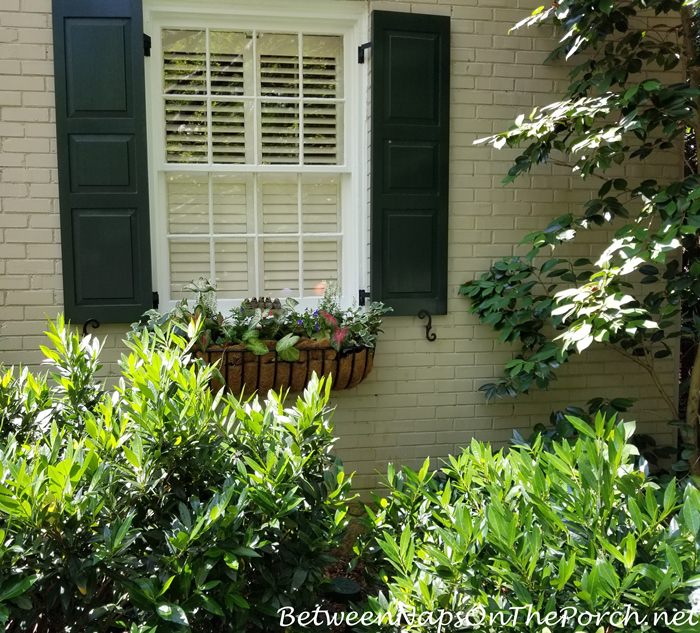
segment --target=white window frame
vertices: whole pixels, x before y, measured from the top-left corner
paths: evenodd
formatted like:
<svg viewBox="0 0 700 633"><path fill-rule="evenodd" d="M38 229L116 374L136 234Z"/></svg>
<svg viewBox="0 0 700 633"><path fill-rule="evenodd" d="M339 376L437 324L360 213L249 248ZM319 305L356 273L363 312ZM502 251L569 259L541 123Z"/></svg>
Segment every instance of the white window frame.
<svg viewBox="0 0 700 633"><path fill-rule="evenodd" d="M366 238L368 226L369 149L366 142L368 131L367 73L364 66L357 63L357 47L368 39L368 11L365 3L341 0L310 1L306 0L207 0L144 0L144 30L151 38L151 56L146 62L146 106L148 125L149 192L153 275L155 287L159 294L161 310L171 309L178 301L170 296L169 252L168 248L165 179L167 172L183 172L182 165L165 161L164 112L162 106L162 67L161 30L171 28L201 29L208 28L281 32L298 31L343 37L344 116L343 121L343 161L335 165L300 166L296 165L218 165L214 170L207 164L189 164L186 171L246 173L285 173L348 174L350 178L341 178L341 229L343 234L341 248L341 303L346 306L356 305L360 287L366 287L368 246ZM219 309L224 313L238 304L233 300L219 299ZM305 308L315 303L307 301Z"/></svg>

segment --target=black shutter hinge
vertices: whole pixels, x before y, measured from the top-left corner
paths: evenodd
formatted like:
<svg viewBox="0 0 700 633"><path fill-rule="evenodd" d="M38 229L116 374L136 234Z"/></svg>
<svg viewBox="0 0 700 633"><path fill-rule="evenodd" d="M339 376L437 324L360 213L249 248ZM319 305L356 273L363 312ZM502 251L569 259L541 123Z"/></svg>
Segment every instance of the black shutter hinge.
<svg viewBox="0 0 700 633"><path fill-rule="evenodd" d="M367 42L357 47L359 48L358 49L358 57L357 59L359 64L364 64L365 60L365 51L371 47L371 42Z"/></svg>
<svg viewBox="0 0 700 633"><path fill-rule="evenodd" d="M151 36L144 33L143 35L144 55L146 57L150 57L151 53Z"/></svg>
<svg viewBox="0 0 700 633"><path fill-rule="evenodd" d="M362 306L366 305L366 301L370 298L370 293L364 289L360 289L358 297L359 301L359 305Z"/></svg>
<svg viewBox="0 0 700 633"><path fill-rule="evenodd" d="M426 310L420 310L417 315L420 320L427 318L427 322L425 326L426 338L428 341L432 342L436 340L438 336L432 331L432 315Z"/></svg>
<svg viewBox="0 0 700 633"><path fill-rule="evenodd" d="M152 305L153 309L158 309L159 305L159 293L155 290L152 294Z"/></svg>
<svg viewBox="0 0 700 633"><path fill-rule="evenodd" d="M88 328L91 327L94 329L96 329L100 327L100 323L97 319L93 318L92 318L85 322L85 323L82 330L83 336L87 336L88 334Z"/></svg>

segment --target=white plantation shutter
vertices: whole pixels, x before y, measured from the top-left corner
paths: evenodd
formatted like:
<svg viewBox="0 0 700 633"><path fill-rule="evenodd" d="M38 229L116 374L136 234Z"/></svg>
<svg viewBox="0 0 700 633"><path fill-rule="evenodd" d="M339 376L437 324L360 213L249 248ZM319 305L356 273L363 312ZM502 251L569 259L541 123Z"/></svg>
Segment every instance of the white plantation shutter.
<svg viewBox="0 0 700 633"><path fill-rule="evenodd" d="M325 233L338 233L340 229L340 183L337 176L303 176L301 182L301 212L304 234Z"/></svg>
<svg viewBox="0 0 700 633"><path fill-rule="evenodd" d="M336 164L340 150L338 134L338 114L340 110L340 106L334 103L316 103L304 105L304 164Z"/></svg>
<svg viewBox="0 0 700 633"><path fill-rule="evenodd" d="M215 263L217 291L221 296L240 297L249 297L255 294L255 281L253 273L255 269L254 258L254 249L252 240L239 241L225 240L216 240L215 245Z"/></svg>
<svg viewBox="0 0 700 633"><path fill-rule="evenodd" d="M165 30L162 35L163 47L163 89L166 94L201 95L206 94L206 44L204 31L184 30Z"/></svg>
<svg viewBox="0 0 700 633"><path fill-rule="evenodd" d="M217 174L212 177L212 218L213 230L215 234L245 234L254 232L253 203L253 177L245 174Z"/></svg>
<svg viewBox="0 0 700 633"><path fill-rule="evenodd" d="M166 142L167 161L172 162L192 163L194 162L207 162L207 119L206 102L198 100L174 100L168 99L165 104Z"/></svg>
<svg viewBox="0 0 700 633"><path fill-rule="evenodd" d="M167 29L161 31L165 162L171 165L165 176L170 299L183 297L182 286L200 275L216 281L220 299L242 299L249 296L274 296L319 297L324 281L341 281L343 227L340 214L342 173L329 173L329 167L343 164L343 40L342 36L207 29ZM207 165L203 168L188 173L188 165ZM323 166L324 174L314 173L313 166Z"/></svg>
<svg viewBox="0 0 700 633"><path fill-rule="evenodd" d="M182 30L165 30L163 34L163 89L165 97L166 154L168 162L207 162L207 104L205 100L195 97L205 95L207 91L206 72L206 35L204 31Z"/></svg>
<svg viewBox="0 0 700 633"><path fill-rule="evenodd" d="M303 240L303 279L305 296L322 296L326 282L339 282L338 272L340 260L340 244L338 239L333 240Z"/></svg>
<svg viewBox="0 0 700 633"><path fill-rule="evenodd" d="M284 295L290 295L295 296L299 294L299 245L297 241L288 241L273 239L264 239L262 245L262 257L263 279L262 289L264 296L278 297Z"/></svg>
<svg viewBox="0 0 700 633"><path fill-rule="evenodd" d="M279 177L260 177L259 199L261 208L262 228L262 233L297 233L299 229L298 216L297 176L293 175L285 178Z"/></svg>
<svg viewBox="0 0 700 633"><path fill-rule="evenodd" d="M340 144L341 140L339 123L342 110L340 104L330 101L342 97L342 65L340 64L342 39L338 37L320 36L305 36L304 41L303 70L303 94L305 99L303 118L304 140L304 164L336 164L340 155Z"/></svg>
<svg viewBox="0 0 700 633"><path fill-rule="evenodd" d="M252 34L244 32L210 31L210 91L212 95L231 96L241 96L245 95L244 69L246 50L251 48Z"/></svg>
<svg viewBox="0 0 700 633"><path fill-rule="evenodd" d="M206 174L169 174L167 178L167 194L168 226L170 234L205 234L209 232L209 207L208 178Z"/></svg>
<svg viewBox="0 0 700 633"><path fill-rule="evenodd" d="M299 103L267 101L260 104L262 161L263 164L299 164Z"/></svg>
<svg viewBox="0 0 700 633"><path fill-rule="evenodd" d="M212 101L212 130L211 128L213 163L246 163L245 105L241 102Z"/></svg>
<svg viewBox="0 0 700 633"><path fill-rule="evenodd" d="M182 299L190 294L183 290L185 285L200 277L211 278L210 259L210 243L198 241L170 241L169 257L170 279L170 294L173 299Z"/></svg>

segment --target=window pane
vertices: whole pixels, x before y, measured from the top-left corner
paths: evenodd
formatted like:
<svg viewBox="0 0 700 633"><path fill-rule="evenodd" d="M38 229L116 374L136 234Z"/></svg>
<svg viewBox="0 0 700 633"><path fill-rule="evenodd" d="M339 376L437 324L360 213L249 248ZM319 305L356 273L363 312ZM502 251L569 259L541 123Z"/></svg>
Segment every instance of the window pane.
<svg viewBox="0 0 700 633"><path fill-rule="evenodd" d="M262 164L294 164L299 163L299 104L291 102L263 101L260 105L260 112L262 159Z"/></svg>
<svg viewBox="0 0 700 633"><path fill-rule="evenodd" d="M259 34L257 45L259 81L259 92L260 96L299 97L299 46L297 34Z"/></svg>
<svg viewBox="0 0 700 633"><path fill-rule="evenodd" d="M204 94L206 90L206 40L204 31L184 30L163 30L162 35L163 61L163 89L166 94Z"/></svg>
<svg viewBox="0 0 700 633"><path fill-rule="evenodd" d="M254 279L255 275L254 258L252 240L240 241L226 241L220 240L215 243L215 260L217 295L222 299L233 299L254 296L255 292L255 286Z"/></svg>
<svg viewBox="0 0 700 633"><path fill-rule="evenodd" d="M170 291L172 299L180 299L190 296L192 293L182 290L185 285L200 277L211 279L210 260L210 249L209 242L181 241L171 241L169 246L170 272Z"/></svg>
<svg viewBox="0 0 700 633"><path fill-rule="evenodd" d="M342 126L342 106L337 103L304 103L303 107L304 127L304 164L337 164L342 162L341 134Z"/></svg>
<svg viewBox="0 0 700 633"><path fill-rule="evenodd" d="M246 136L245 132L246 108L244 102L230 101L212 101L212 143L213 163L246 163Z"/></svg>
<svg viewBox="0 0 700 633"><path fill-rule="evenodd" d="M213 225L215 234L246 233L254 231L254 224L250 216L252 212L252 191L251 176L225 175L214 175L212 180L213 194Z"/></svg>
<svg viewBox="0 0 700 633"><path fill-rule="evenodd" d="M303 97L308 98L342 98L342 38L338 36L303 35Z"/></svg>
<svg viewBox="0 0 700 633"><path fill-rule="evenodd" d="M331 233L339 231L339 212L340 200L339 179L334 176L327 177L323 176L303 176L301 185L302 189L302 217L304 233Z"/></svg>
<svg viewBox="0 0 700 633"><path fill-rule="evenodd" d="M259 201L262 221L260 231L264 233L297 233L299 229L298 224L298 184L296 175L260 178Z"/></svg>
<svg viewBox="0 0 700 633"><path fill-rule="evenodd" d="M298 296L299 290L298 275L299 263L298 242L278 240L264 239L262 245L263 281L263 295L273 297Z"/></svg>
<svg viewBox="0 0 700 633"><path fill-rule="evenodd" d="M333 240L303 240L303 264L304 296L322 296L327 282L340 282L339 276L340 246L338 239Z"/></svg>
<svg viewBox="0 0 700 633"><path fill-rule="evenodd" d="M252 49L252 34L239 32L210 31L210 91L212 95L240 96L246 94L244 76L244 70L246 49Z"/></svg>
<svg viewBox="0 0 700 633"><path fill-rule="evenodd" d="M169 100L165 100L166 145L166 158L168 162L188 163L207 162L207 110L205 101L185 100Z"/></svg>
<svg viewBox="0 0 700 633"><path fill-rule="evenodd" d="M177 234L209 233L209 215L208 176L204 174L169 174L166 179L168 218L168 229L170 233Z"/></svg>

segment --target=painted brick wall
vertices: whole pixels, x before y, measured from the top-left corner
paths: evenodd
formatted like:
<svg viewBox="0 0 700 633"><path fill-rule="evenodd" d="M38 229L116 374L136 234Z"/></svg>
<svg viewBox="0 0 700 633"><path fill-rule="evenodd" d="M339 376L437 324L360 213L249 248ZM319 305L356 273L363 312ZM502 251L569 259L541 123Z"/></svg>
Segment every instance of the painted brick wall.
<svg viewBox="0 0 700 633"><path fill-rule="evenodd" d="M456 294L459 284L485 271L494 257L511 254L522 235L590 198L590 185L575 180L562 168L546 168L506 189L499 184L515 153L474 146L473 140L508 127L517 114L551 101L565 83L567 68L540 64L552 46L554 32L543 28L508 35L508 29L537 5L539 0L443 0L417 3L391 1L369 2L369 8L444 14L452 16L452 110L449 271L449 315L433 318L438 341L428 343L418 318L388 318L371 377L357 389L335 395L338 449L348 468L357 471L357 488L372 489L388 461L416 464L428 455L439 459L475 437L505 443L516 428L525 430L547 419L552 408L581 403L596 395L638 398L633 417L663 442L670 442L673 436L664 421L669 417L649 378L635 366L611 353L591 350L562 370L560 378L548 393L537 392L514 401L487 404L477 388L497 376L512 352L467 313L467 303ZM50 0L3 0L0 10L0 362L36 364L46 318L53 318L62 305L60 247L54 126ZM123 327L103 326L98 332L105 340L105 375L115 375ZM634 175L650 174L675 177L681 169L679 158L671 156L631 169ZM568 250L574 256L595 255L600 249L601 237ZM672 387L674 360L660 365Z"/></svg>

